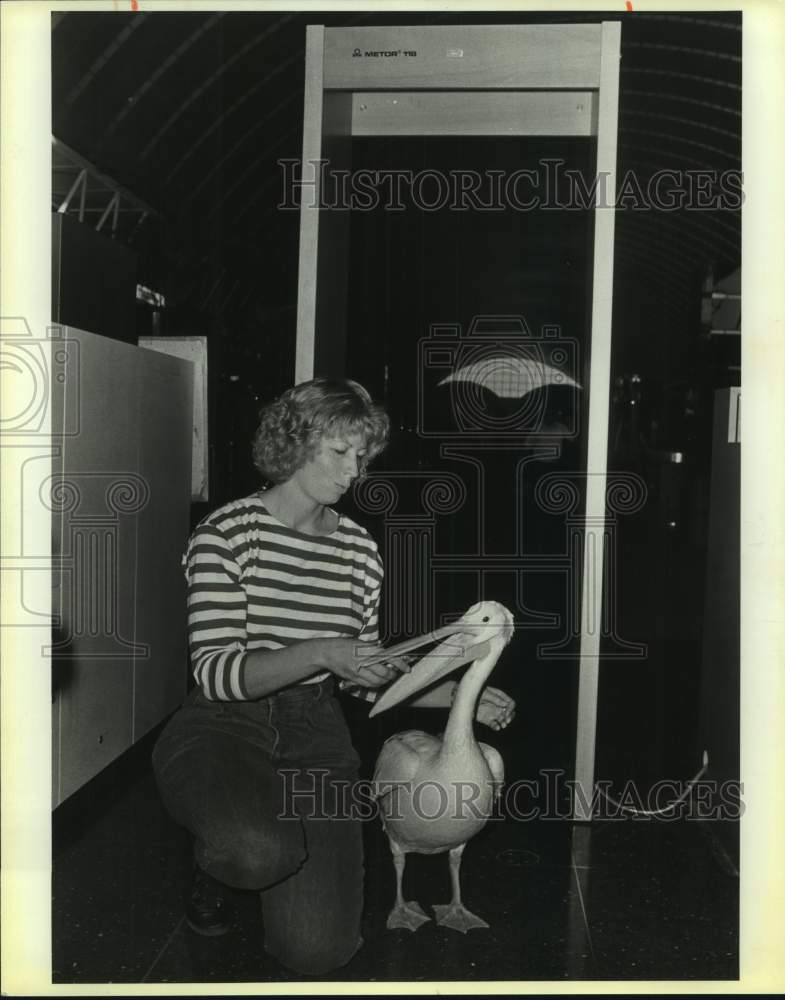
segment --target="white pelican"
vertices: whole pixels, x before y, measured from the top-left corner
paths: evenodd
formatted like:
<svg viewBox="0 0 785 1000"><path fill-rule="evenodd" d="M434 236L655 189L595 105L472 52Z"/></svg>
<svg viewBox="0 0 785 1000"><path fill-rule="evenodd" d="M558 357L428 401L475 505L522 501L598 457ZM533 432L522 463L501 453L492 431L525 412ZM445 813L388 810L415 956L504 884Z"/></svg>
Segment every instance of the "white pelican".
<svg viewBox="0 0 785 1000"><path fill-rule="evenodd" d="M479 694L513 632L513 617L507 609L495 602L482 602L474 606L459 620L469 627L464 635L453 635L401 677L378 699L370 715L386 710L470 660L474 660L457 687L445 732L441 738L419 731L407 731L395 735L384 743L375 768L374 780L383 826L390 843L396 874L396 903L388 918L387 927L415 929L430 919L416 902L405 902L401 889L407 851L429 854L449 851L452 895L451 903L434 907L438 924L464 932L489 925L467 909L461 901L459 873L465 843L485 826L504 775L503 759L493 747L477 742L472 731ZM472 649L456 652L457 641L469 634L475 644Z"/></svg>

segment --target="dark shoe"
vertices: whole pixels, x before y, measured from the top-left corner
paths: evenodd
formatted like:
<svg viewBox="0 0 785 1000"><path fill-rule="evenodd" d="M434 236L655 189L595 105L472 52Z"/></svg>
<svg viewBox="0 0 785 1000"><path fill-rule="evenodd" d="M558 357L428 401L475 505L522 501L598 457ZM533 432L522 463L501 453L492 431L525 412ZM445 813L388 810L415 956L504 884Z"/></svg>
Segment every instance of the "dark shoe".
<svg viewBox="0 0 785 1000"><path fill-rule="evenodd" d="M223 886L200 868L195 867L191 889L185 913L187 925L195 932L204 936L219 936L227 933L230 928Z"/></svg>

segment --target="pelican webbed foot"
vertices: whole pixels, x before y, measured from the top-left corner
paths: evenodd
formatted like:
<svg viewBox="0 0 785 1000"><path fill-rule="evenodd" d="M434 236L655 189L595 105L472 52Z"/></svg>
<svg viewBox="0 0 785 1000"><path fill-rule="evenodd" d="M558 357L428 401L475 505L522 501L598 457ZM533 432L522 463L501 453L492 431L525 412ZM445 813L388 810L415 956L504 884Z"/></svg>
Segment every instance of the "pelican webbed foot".
<svg viewBox="0 0 785 1000"><path fill-rule="evenodd" d="M398 903L389 914L386 925L388 929L407 929L411 931L417 930L422 924L430 921L430 917L426 915L418 903L406 901Z"/></svg>
<svg viewBox="0 0 785 1000"><path fill-rule="evenodd" d="M434 905L433 909L436 914L436 923L441 926L445 926L464 933L472 929L489 928L489 924L466 908L461 902L453 902L449 904Z"/></svg>

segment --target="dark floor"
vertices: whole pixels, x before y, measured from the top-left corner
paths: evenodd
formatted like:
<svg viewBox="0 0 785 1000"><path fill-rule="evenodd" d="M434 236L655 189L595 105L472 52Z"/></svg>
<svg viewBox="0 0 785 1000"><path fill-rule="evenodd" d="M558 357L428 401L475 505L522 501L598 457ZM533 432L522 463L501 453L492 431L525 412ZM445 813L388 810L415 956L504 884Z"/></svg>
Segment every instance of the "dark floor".
<svg viewBox="0 0 785 1000"><path fill-rule="evenodd" d="M383 833L377 821L367 824L365 947L346 968L330 978L339 981L737 979L738 879L734 867L703 823L688 819L671 822L634 819L577 826L563 819L522 822L509 818L492 821L465 851L463 873L464 900L492 926L465 935L430 924L415 932L386 930L385 918L394 896L393 868ZM58 983L116 982L283 982L301 980L264 956L258 898L252 893L233 893L236 914L231 932L221 939L196 937L183 923L182 902L190 876L189 838L164 814L144 754L138 754L135 769L127 766L104 807L56 821L53 875L53 982ZM447 900L449 887L446 856L412 856L407 869L407 895L427 906Z"/></svg>

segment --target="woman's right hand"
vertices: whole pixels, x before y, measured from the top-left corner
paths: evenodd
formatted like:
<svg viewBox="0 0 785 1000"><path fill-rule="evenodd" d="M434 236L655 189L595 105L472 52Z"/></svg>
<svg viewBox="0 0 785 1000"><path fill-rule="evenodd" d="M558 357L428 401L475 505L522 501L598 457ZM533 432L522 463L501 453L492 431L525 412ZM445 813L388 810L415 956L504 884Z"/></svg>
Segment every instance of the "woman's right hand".
<svg viewBox="0 0 785 1000"><path fill-rule="evenodd" d="M353 638L326 638L314 640L320 644L320 661L322 666L340 678L362 687L371 688L380 687L397 677L400 672L408 672L410 668L409 662L400 657L364 666L363 662L365 658L378 655L384 650L376 644Z"/></svg>

